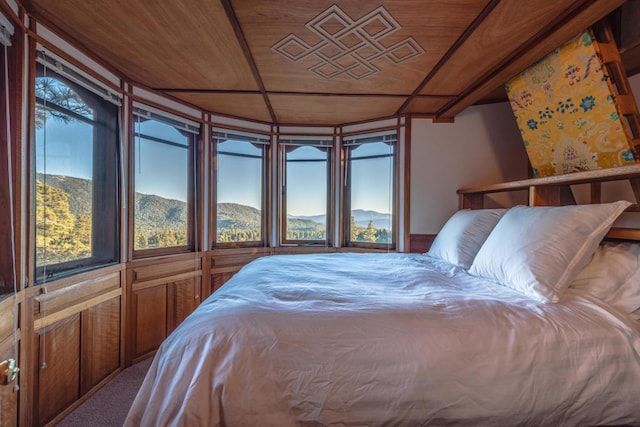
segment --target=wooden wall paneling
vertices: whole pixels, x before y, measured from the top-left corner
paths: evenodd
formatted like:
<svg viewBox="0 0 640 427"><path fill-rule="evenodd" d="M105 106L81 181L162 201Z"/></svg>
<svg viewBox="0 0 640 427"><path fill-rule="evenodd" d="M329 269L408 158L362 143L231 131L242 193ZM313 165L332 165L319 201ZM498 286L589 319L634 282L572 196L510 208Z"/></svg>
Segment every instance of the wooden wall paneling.
<svg viewBox="0 0 640 427"><path fill-rule="evenodd" d="M172 316L170 324L170 330L166 333L169 333L179 325L189 314L195 310L202 300L201 283L201 277L195 277L195 278L172 282L169 288L173 294L173 298L171 298L173 305L171 312Z"/></svg>
<svg viewBox="0 0 640 427"><path fill-rule="evenodd" d="M576 200L574 195L570 186L566 185L567 186L561 186L560 189L560 204L563 206L570 205L574 205L576 204Z"/></svg>
<svg viewBox="0 0 640 427"><path fill-rule="evenodd" d="M60 412L77 400L80 396L79 382L80 378L80 314L77 314L35 332L38 337L38 356L36 369L37 377L37 417L35 424L42 425L48 422Z"/></svg>
<svg viewBox="0 0 640 427"><path fill-rule="evenodd" d="M640 178L634 178L629 180L635 199L637 205L640 205Z"/></svg>
<svg viewBox="0 0 640 427"><path fill-rule="evenodd" d="M120 328L121 302L120 297L116 297L81 312L81 375L80 392L82 396L120 367Z"/></svg>
<svg viewBox="0 0 640 427"><path fill-rule="evenodd" d="M13 307L14 297L10 297L0 302L0 341L12 336L15 324L14 319L14 312Z"/></svg>
<svg viewBox="0 0 640 427"><path fill-rule="evenodd" d="M590 184L590 203L593 204L597 204L601 203L602 195L602 186L600 182L596 182L598 183L594 183Z"/></svg>
<svg viewBox="0 0 640 427"><path fill-rule="evenodd" d="M411 234L410 237L409 248L408 252L413 253L423 253L427 252L430 248L437 234Z"/></svg>
<svg viewBox="0 0 640 427"><path fill-rule="evenodd" d="M460 194L460 198L459 205L461 209L482 209L484 206L484 194L480 193L467 193L465 194Z"/></svg>
<svg viewBox="0 0 640 427"><path fill-rule="evenodd" d="M189 254L166 256L149 259L140 259L129 263L127 271L127 298L128 312L125 352L125 366L150 356L167 336L202 300L202 269L205 262L200 255Z"/></svg>
<svg viewBox="0 0 640 427"><path fill-rule="evenodd" d="M161 343L167 335L167 285L161 285L132 292L132 318L131 320L133 327L130 331L133 339L133 347L132 362L140 360L149 353L155 350Z"/></svg>
<svg viewBox="0 0 640 427"><path fill-rule="evenodd" d="M13 297L6 299L0 303L0 361L12 358L18 361L18 356L16 352L13 332L14 328L13 303ZM0 426L16 426L18 421L18 393L15 387L15 383L5 386L0 386Z"/></svg>
<svg viewBox="0 0 640 427"><path fill-rule="evenodd" d="M49 314L89 300L98 296L114 290L120 288L120 268L118 265L116 268L110 267L106 269L97 270L90 275L94 277L75 276L75 283L68 284L64 287L59 287L58 284L48 284L46 293L36 296L37 308L36 313L45 313Z"/></svg>
<svg viewBox="0 0 640 427"><path fill-rule="evenodd" d="M213 293L234 275L238 271L245 265L257 258L269 255L276 251L276 248L241 248L243 249L219 250L211 251L209 259L210 271L210 292ZM299 251L302 249L298 247L297 250Z"/></svg>
<svg viewBox="0 0 640 427"><path fill-rule="evenodd" d="M200 288L201 290L201 301L204 301L213 291L213 287L209 285L205 285L205 283L210 283L211 271L211 257L205 256L203 259L203 264L201 280Z"/></svg>
<svg viewBox="0 0 640 427"><path fill-rule="evenodd" d="M211 280L210 284L212 293L216 291L218 289L236 273L234 272L228 272L224 273L216 273L211 275Z"/></svg>
<svg viewBox="0 0 640 427"><path fill-rule="evenodd" d="M529 191L529 206L560 206L560 187L556 186L544 187L540 187L532 186Z"/></svg>
<svg viewBox="0 0 640 427"><path fill-rule="evenodd" d="M155 258L138 262L132 263L131 270L133 273L133 280L137 282L160 278L168 278L180 273L186 273L201 270L202 266L201 258L194 259L194 254L189 254L188 256L168 257Z"/></svg>
<svg viewBox="0 0 640 427"><path fill-rule="evenodd" d="M38 335L34 332L33 306L31 294L35 288L28 288L22 293L26 294L25 301L21 304L19 317L20 321L20 331L21 335L20 340L20 358L19 365L21 369L19 376L20 385L19 406L19 415L20 425L29 426L35 424L35 418L37 397L36 392L38 366L37 368L38 354Z"/></svg>

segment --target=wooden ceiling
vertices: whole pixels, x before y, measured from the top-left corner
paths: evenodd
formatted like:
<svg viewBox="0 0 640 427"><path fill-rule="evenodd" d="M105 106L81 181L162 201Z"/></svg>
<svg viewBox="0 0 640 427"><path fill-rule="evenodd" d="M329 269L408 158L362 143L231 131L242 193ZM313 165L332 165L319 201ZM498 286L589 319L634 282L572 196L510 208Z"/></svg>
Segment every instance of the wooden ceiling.
<svg viewBox="0 0 640 427"><path fill-rule="evenodd" d="M447 121L476 102L502 96L501 88L505 81L623 4L624 0L403 0L172 0L168 1L146 0L24 0L25 8L37 19L60 30L77 43L116 69L128 80L159 91L211 112L278 124L336 125L409 113L422 114Z"/></svg>

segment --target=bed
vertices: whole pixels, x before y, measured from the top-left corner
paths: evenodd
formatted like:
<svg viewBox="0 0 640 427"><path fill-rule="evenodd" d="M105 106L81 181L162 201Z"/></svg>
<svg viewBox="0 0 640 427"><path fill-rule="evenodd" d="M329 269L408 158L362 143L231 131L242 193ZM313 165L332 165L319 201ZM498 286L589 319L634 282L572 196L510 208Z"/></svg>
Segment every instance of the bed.
<svg viewBox="0 0 640 427"><path fill-rule="evenodd" d="M619 202L583 209L517 207L507 210L491 209L458 212L446 223L428 254L350 253L269 256L252 261L205 301L162 343L129 413L126 426L182 425L186 426L391 425L640 425L640 324L636 319L640 305L640 243L601 243L603 236L628 202ZM560 230L569 228L571 239Z"/></svg>

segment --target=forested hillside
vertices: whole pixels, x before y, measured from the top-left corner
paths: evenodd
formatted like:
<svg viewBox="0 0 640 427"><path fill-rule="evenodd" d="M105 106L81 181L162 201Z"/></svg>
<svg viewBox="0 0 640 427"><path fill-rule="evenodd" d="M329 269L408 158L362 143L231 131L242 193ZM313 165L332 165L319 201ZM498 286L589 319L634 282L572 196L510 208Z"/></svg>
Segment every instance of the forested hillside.
<svg viewBox="0 0 640 427"><path fill-rule="evenodd" d="M91 256L92 220L92 184L90 180L66 176L36 174L36 240L38 265L46 265L84 258ZM135 249L187 245L188 219L189 214L187 204L181 201L168 199L155 195L135 193ZM261 241L261 213L257 208L233 203L219 203L217 209L217 226L218 242ZM390 216L379 212L354 210L351 219L351 241L387 243L391 241ZM291 240L326 240L325 216L319 215L308 217L288 217L287 238Z"/></svg>

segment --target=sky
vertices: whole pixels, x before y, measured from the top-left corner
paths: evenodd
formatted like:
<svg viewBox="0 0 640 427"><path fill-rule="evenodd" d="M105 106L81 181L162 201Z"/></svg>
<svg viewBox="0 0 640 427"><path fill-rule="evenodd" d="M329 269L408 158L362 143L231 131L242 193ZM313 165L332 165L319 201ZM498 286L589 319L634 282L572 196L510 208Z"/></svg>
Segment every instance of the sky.
<svg viewBox="0 0 640 427"><path fill-rule="evenodd" d="M288 172L288 197L287 201L288 213L295 216L309 216L326 214L326 193L325 164L320 162L291 163ZM372 210L383 213L392 212L390 186L392 171L392 165L389 158L354 161L352 184L353 191L352 209ZM218 163L218 180L222 184L218 186L218 203L232 202L251 206L260 210L261 188L255 184L260 182L259 161L248 162L246 158L235 158L231 156L224 156ZM260 151L247 142L229 140L223 144L221 150L232 150L235 146L238 153L258 155ZM381 143L375 144L371 143L354 150L354 156L389 153L391 148ZM315 158L320 158L325 155L319 150L309 147L303 147L294 151L297 158L310 157L315 150Z"/></svg>
<svg viewBox="0 0 640 427"><path fill-rule="evenodd" d="M36 172L57 175L64 175L87 179L92 179L92 126L77 120L70 124L65 124L57 120L48 120L46 128L36 128ZM46 139L46 163L44 158L45 149L45 137Z"/></svg>
<svg viewBox="0 0 640 427"><path fill-rule="evenodd" d="M36 172L56 175L63 175L92 180L92 125L76 120L68 123L53 119L48 119L46 128L36 129L36 145L37 149ZM134 144L135 152L135 180L136 192L159 195L164 198L187 202L188 194L188 153L186 149L149 141L145 139L136 139ZM141 124L140 131L175 142L184 142L187 138L171 126L156 122L149 121ZM46 163L44 155L46 137Z"/></svg>
<svg viewBox="0 0 640 427"><path fill-rule="evenodd" d="M36 130L37 151L36 172L44 173L43 149L45 135L47 143L46 173L71 176L88 179L92 177L92 163L91 126L78 121L66 124L58 120L49 120L46 128ZM135 183L137 192L158 195L165 198L187 202L187 188L188 152L183 148L137 139L135 143ZM258 159L239 158L232 156L222 156L218 164L219 170L218 203L231 202L261 208L261 163ZM353 196L352 209L372 210L383 213L392 212L389 186L391 174L391 161L385 158L362 161L354 161L352 181ZM297 216L308 216L326 214L326 182L323 178L325 163L290 163L288 213ZM149 121L141 123L139 131L176 142L185 141L185 137L171 126ZM354 156L364 150L364 155L389 151L385 144L369 144L354 150ZM260 150L249 143L233 141L238 153L260 155ZM224 149L229 149L231 141L227 141ZM69 141L69 135L73 135L74 139Z"/></svg>

